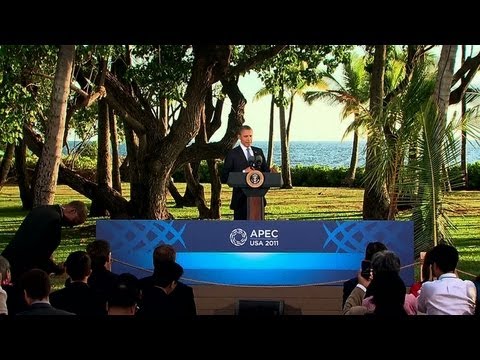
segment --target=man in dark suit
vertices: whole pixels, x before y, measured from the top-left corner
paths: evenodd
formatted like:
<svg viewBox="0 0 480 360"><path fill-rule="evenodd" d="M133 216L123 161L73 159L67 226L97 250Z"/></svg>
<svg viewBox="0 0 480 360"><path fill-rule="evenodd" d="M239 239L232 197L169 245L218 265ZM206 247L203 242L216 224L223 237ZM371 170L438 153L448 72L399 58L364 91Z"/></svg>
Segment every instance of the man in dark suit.
<svg viewBox="0 0 480 360"><path fill-rule="evenodd" d="M111 272L112 261L110 244L108 241L101 239L97 239L87 245L86 250L91 259L91 265L92 271L87 282L91 289L95 290L101 298L103 298L106 304L109 294L113 290L117 283L118 275Z"/></svg>
<svg viewBox="0 0 480 360"><path fill-rule="evenodd" d="M63 265L56 264L52 259L52 255L59 245L61 240L61 230L62 226L72 226L81 224L85 222L87 215L87 208L83 202L79 201L73 201L63 206L57 205L45 205L34 208L25 218L13 238L3 251L1 255L9 260L11 268L12 282L14 283L27 271L34 268L41 269L48 273L62 274L65 271Z"/></svg>
<svg viewBox="0 0 480 360"><path fill-rule="evenodd" d="M75 315L73 313L54 308L49 301L49 296L51 289L51 285L49 276L45 271L38 269L32 269L23 274L21 281L21 286L24 290L24 294L26 302L28 305L28 309L17 314L18 316L27 315Z"/></svg>
<svg viewBox="0 0 480 360"><path fill-rule="evenodd" d="M50 293L49 298L50 302L53 307L83 316L100 315L106 315L106 301L99 296L96 291L89 287L87 280L91 272L91 259L85 251L76 251L69 254L65 262L66 272L70 276L71 282L63 288Z"/></svg>
<svg viewBox="0 0 480 360"><path fill-rule="evenodd" d="M172 245L162 244L155 248L153 255L154 275L146 277L140 280L142 292L148 292L150 288L158 286L156 279L162 276L162 271L166 268L162 265L165 263L175 263L176 259L176 252ZM175 315L184 316L194 316L197 314L195 301L192 287L185 284L178 279L174 279L176 284L172 291L169 294L169 298L175 306ZM174 270L177 271L178 267ZM183 274L180 274L179 277Z"/></svg>
<svg viewBox="0 0 480 360"><path fill-rule="evenodd" d="M252 146L253 140L253 131L251 127L244 124L239 130L238 137L240 144L236 147L229 151L225 158L224 165L221 176L221 181L226 184L230 172L242 172L247 173L256 169L262 172L270 172L263 153L262 149ZM234 210L234 220L247 220L247 200L246 196L241 188L233 188L230 209ZM258 161L261 156L262 162ZM264 198L264 200L264 206L266 203Z"/></svg>

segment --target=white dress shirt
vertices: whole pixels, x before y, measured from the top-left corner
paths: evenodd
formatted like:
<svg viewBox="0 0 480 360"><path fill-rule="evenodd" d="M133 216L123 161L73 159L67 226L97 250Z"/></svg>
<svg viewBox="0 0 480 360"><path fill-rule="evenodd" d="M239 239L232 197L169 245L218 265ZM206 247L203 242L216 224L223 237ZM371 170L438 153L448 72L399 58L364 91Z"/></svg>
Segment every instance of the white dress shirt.
<svg viewBox="0 0 480 360"><path fill-rule="evenodd" d="M418 310L429 315L473 315L475 311L476 293L475 285L472 281L459 279L454 273L444 273L436 280L423 283L418 300Z"/></svg>
<svg viewBox="0 0 480 360"><path fill-rule="evenodd" d="M253 149L250 147L246 147L242 144L240 144L240 146L242 149L245 156L247 160L247 162L250 158L254 157Z"/></svg>

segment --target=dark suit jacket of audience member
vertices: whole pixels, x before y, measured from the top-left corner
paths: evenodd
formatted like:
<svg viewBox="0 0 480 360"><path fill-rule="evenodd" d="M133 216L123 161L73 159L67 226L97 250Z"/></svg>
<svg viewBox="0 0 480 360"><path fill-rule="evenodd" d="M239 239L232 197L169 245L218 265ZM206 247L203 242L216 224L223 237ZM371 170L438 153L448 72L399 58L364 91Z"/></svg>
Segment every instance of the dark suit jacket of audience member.
<svg viewBox="0 0 480 360"><path fill-rule="evenodd" d="M182 316L177 305L174 300L171 296L166 294L162 288L155 286L150 286L143 289L142 296L142 300L140 308L137 313L138 316L150 316L173 317L177 317Z"/></svg>
<svg viewBox="0 0 480 360"><path fill-rule="evenodd" d="M175 314L178 316L194 316L197 314L196 309L196 305L195 303L193 289L189 286L179 281L178 281L175 289L168 296L171 301L173 305ZM140 284L143 294L143 299L145 298L145 293L150 294L148 289L154 287L154 281L153 276L149 276L141 279ZM141 306L141 309L144 304L142 299Z"/></svg>
<svg viewBox="0 0 480 360"><path fill-rule="evenodd" d="M36 303L31 305L28 309L17 314L18 316L29 315L76 315L73 313L69 312L59 309L54 308L54 307L47 303Z"/></svg>
<svg viewBox="0 0 480 360"><path fill-rule="evenodd" d="M228 152L224 162L224 166L222 171L221 178L222 183L227 183L228 177L230 172L242 172L245 168L249 167L249 164L241 146L239 145ZM234 210L246 204L246 197L241 188L233 188L232 192L232 196L230 205L230 209ZM251 146L254 156L260 155L262 158L262 162L261 166L259 170L263 172L270 172L265 159L262 149L257 147ZM265 206L266 204L265 198L264 201Z"/></svg>
<svg viewBox="0 0 480 360"><path fill-rule="evenodd" d="M2 288L6 291L7 295L7 306L9 315L14 315L18 313L29 309L29 307L25 300L24 294L24 290L20 287L13 284L8 285L2 285Z"/></svg>
<svg viewBox="0 0 480 360"><path fill-rule="evenodd" d="M105 302L99 297L95 291L88 286L88 284L81 282L72 282L65 288L52 292L49 297L51 305L56 308L68 311L78 315L86 316L87 315L106 315L106 311Z"/></svg>
<svg viewBox="0 0 480 360"><path fill-rule="evenodd" d="M118 275L111 272L104 267L97 268L92 268L92 272L88 278L87 282L91 289L95 291L102 300L106 304L108 297L110 293L114 287L118 278Z"/></svg>

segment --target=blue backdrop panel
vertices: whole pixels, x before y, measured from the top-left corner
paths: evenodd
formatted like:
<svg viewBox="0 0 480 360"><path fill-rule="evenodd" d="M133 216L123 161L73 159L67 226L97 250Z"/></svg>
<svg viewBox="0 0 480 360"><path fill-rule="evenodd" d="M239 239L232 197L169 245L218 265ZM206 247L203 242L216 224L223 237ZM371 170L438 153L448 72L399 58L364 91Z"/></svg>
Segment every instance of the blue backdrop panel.
<svg viewBox="0 0 480 360"><path fill-rule="evenodd" d="M112 248L112 255L115 260L113 270L118 273L129 272L141 277L150 275L153 268L152 259L153 250L161 243L171 244L177 250L177 262L184 267L184 281L194 284L265 285L275 286L304 285L332 282L353 277L359 268L367 244L372 241L380 241L399 255L402 265L413 264L413 223L405 221L212 221L208 220L178 221L143 220L98 220L96 228L96 238L110 241ZM414 270L412 266L401 271L402 277L407 285L413 284Z"/></svg>

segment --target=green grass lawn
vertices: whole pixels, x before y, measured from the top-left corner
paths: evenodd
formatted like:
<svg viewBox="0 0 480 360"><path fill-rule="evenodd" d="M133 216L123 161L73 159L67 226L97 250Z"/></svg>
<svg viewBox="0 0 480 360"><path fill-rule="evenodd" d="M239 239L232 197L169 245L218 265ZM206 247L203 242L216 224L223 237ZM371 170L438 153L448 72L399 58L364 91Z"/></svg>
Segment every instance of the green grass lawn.
<svg viewBox="0 0 480 360"><path fill-rule="evenodd" d="M266 220L360 220L362 216L363 189L296 187L289 190L271 189L267 195ZM473 274L480 274L480 191L456 191L446 196L446 202L449 206L449 215L455 227L452 231L454 242L460 254L460 261L458 269ZM21 203L17 186L11 185L2 188L0 192L0 252L6 246L27 213L21 209ZM63 261L69 253L75 250L85 249L85 245L95 238L95 221L99 218L88 218L86 223L80 226L63 229L63 241L54 255L56 261ZM90 200L65 186L58 186L55 203L65 203L71 200L83 200L90 206ZM170 212L178 219L198 219L197 209L193 207L181 208L176 208L173 199L169 197L168 204ZM228 208L231 194L231 190L225 185L222 190L222 219L227 220L233 219L233 212ZM129 183L123 185L123 194L129 194ZM205 185L205 196L209 199L210 194L209 185ZM176 184L182 194L185 189L185 184ZM400 218L408 218L409 213L401 213ZM472 278L467 275L463 275L464 278Z"/></svg>

